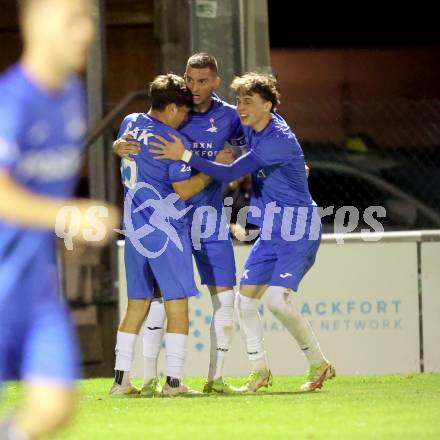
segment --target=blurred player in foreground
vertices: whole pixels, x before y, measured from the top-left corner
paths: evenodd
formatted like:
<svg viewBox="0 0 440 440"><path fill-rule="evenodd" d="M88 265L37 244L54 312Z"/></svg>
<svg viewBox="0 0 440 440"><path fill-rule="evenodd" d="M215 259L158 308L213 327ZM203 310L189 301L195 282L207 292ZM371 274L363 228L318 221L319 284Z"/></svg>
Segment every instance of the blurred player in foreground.
<svg viewBox="0 0 440 440"><path fill-rule="evenodd" d="M0 382L17 378L24 379L25 402L17 412L0 423L0 439L33 439L45 436L58 430L72 417L74 400L74 382L78 375L77 345L69 316L58 290L54 228L57 222L60 230L76 229L77 243L84 245L87 237L96 245L105 244L111 236L108 232L119 224L116 210L97 201L71 199L80 165L81 148L86 126L84 94L81 83L73 73L84 68L88 49L93 37L93 26L87 0L21 0L20 15L24 49L20 63L11 67L0 79L0 365ZM71 214L66 224L59 215L67 205ZM101 205L102 218L93 218L92 210Z"/></svg>
<svg viewBox="0 0 440 440"><path fill-rule="evenodd" d="M231 85L237 95L237 108L244 130L249 151L229 165L210 162L185 149L177 138L172 143L158 136L159 142L149 141L157 149L151 151L158 154L157 159L169 159L180 160L220 181L228 182L252 172L252 189L253 223L260 225L260 237L253 247L243 270L237 302L241 325L246 338L247 349L252 368L247 383L240 389L244 392L257 390L272 384L272 377L266 357L263 341L263 328L259 311L262 296L266 294L268 307L297 341L311 365L306 383L301 386L301 391L310 391L321 387L325 380L335 375L334 369L324 356L309 323L292 304L291 298L303 277L312 266L320 243L322 229L317 207L309 192L303 152L295 136L285 121L276 111L280 96L275 77L251 73L235 79Z"/></svg>

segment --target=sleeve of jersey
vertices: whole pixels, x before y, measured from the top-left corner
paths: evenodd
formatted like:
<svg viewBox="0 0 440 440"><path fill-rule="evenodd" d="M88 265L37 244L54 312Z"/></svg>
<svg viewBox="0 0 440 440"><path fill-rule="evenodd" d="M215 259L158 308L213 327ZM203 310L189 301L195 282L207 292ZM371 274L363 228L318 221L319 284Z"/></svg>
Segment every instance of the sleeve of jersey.
<svg viewBox="0 0 440 440"><path fill-rule="evenodd" d="M170 161L169 170L169 178L171 182L176 182L186 180L191 178L192 174L191 170L191 166L181 161L175 162L177 161ZM178 134L184 145L187 150L190 150L189 140L185 137L180 134ZM175 134L177 135L177 131Z"/></svg>
<svg viewBox="0 0 440 440"><path fill-rule="evenodd" d="M118 139L124 135L126 131L130 129L129 124L133 124L133 123L136 119L136 114L130 114L126 116L122 122L118 132L117 139Z"/></svg>
<svg viewBox="0 0 440 440"><path fill-rule="evenodd" d="M19 133L20 133L19 122L21 120L19 112L14 106L7 106L5 102L0 105L0 169L8 171L13 168L18 161L20 156Z"/></svg>
<svg viewBox="0 0 440 440"><path fill-rule="evenodd" d="M268 140L270 139L261 141L259 145L254 149L252 151L254 157L257 162L262 166L267 166L281 164L290 161L294 156L294 149L292 143L295 140L289 139L278 139Z"/></svg>
<svg viewBox="0 0 440 440"><path fill-rule="evenodd" d="M221 182L228 182L253 172L262 167L260 165L254 158L252 152L249 152L239 158L231 164L226 165L204 159L197 155L193 154L189 162L189 165Z"/></svg>
<svg viewBox="0 0 440 440"><path fill-rule="evenodd" d="M242 129L241 123L239 118L238 115L230 122L232 123L231 138L227 140L229 144L235 147L241 147L246 145L246 141L244 133Z"/></svg>
<svg viewBox="0 0 440 440"><path fill-rule="evenodd" d="M185 163L181 161L175 162L177 161L171 161L169 167L169 178L171 182L176 182L186 180L190 178L191 178L191 166L190 166Z"/></svg>

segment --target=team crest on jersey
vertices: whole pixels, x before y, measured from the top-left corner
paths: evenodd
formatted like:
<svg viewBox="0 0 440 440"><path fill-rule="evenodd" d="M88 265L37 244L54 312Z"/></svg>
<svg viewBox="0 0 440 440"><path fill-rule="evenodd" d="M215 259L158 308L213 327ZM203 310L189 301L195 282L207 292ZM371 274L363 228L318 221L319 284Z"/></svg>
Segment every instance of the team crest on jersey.
<svg viewBox="0 0 440 440"><path fill-rule="evenodd" d="M217 133L218 129L215 125L215 121L214 118L210 118L209 121L211 125L212 126L205 131L207 131L213 133Z"/></svg>

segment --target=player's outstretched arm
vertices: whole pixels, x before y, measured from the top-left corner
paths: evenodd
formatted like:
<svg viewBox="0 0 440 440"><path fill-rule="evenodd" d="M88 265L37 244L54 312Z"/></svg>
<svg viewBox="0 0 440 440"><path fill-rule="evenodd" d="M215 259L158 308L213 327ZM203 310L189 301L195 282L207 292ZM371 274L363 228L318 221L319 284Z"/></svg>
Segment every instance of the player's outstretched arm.
<svg viewBox="0 0 440 440"><path fill-rule="evenodd" d="M174 182L172 184L174 190L183 200L187 200L206 188L212 180L211 177L203 173L199 173L186 180Z"/></svg>
<svg viewBox="0 0 440 440"><path fill-rule="evenodd" d="M63 199L47 197L29 191L23 187L13 179L7 171L0 170L0 192L3 195L0 199L0 218L9 222L18 224L24 227L29 227L54 230L58 214L63 207L70 206L74 206L78 208L81 213L78 226L78 237L83 237L82 231L86 229L94 228L85 213L90 208L96 206L105 206L108 210L108 214L107 218L100 218L108 233L119 226L119 214L117 209L101 201L81 199ZM109 240L103 240L103 243L92 243L95 244L104 244ZM109 239L112 234L106 234Z"/></svg>
<svg viewBox="0 0 440 440"><path fill-rule="evenodd" d="M24 226L42 228L54 228L56 217L59 210L68 204L67 200L58 199L42 196L27 190L20 185L12 178L8 172L0 171L0 191L2 195L0 199L0 217L5 220L20 224Z"/></svg>
<svg viewBox="0 0 440 440"><path fill-rule="evenodd" d="M156 154L155 159L159 160L164 159L181 160L189 164L189 165L219 181L224 182L228 182L253 172L262 167L253 156L251 151L247 153L228 165L210 161L202 158L185 149L184 145L178 137L170 134L174 141L168 141L163 137L155 135L159 142L150 141L149 145L157 149L150 149L151 153Z"/></svg>

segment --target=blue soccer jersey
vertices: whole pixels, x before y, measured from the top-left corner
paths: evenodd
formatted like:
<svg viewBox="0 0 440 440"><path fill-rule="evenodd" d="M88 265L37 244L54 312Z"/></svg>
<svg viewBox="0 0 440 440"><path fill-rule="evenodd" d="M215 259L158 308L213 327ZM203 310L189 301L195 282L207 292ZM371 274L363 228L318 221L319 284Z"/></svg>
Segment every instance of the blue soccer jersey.
<svg viewBox="0 0 440 440"><path fill-rule="evenodd" d="M72 327L66 310L60 301L58 287L54 230L26 228L0 219L0 339L0 381L13 378L48 378L52 381L69 383L77 377L77 349ZM80 82L76 77L71 77L60 90L55 92L44 89L34 81L21 65L15 65L0 78L0 170L7 173L26 190L50 197L71 197L80 165L82 142L86 127L84 91Z"/></svg>
<svg viewBox="0 0 440 440"><path fill-rule="evenodd" d="M150 298L154 295L154 285L155 279L160 287L165 300L179 299L196 295L197 289L194 282L191 251L186 216L186 203L176 195L172 183L191 178L191 167L184 163L167 160L156 161L149 150L149 139L155 135L159 135L169 139L170 134L176 135L189 147L187 140L173 128L147 114L140 113L127 116L122 123L118 137L128 133L141 144L141 150L132 160L122 159L121 170L125 196L124 209L124 226L126 237L125 260L128 293L129 299ZM173 276L169 275L173 269ZM141 234L135 232L143 231Z"/></svg>
<svg viewBox="0 0 440 440"><path fill-rule="evenodd" d="M227 182L252 172L252 195L251 204L259 215L253 215L251 222L259 225L261 234L259 240L254 246L244 268L241 284L285 286L296 290L302 278L313 264L319 245L321 233L321 225L316 205L309 193L303 152L295 136L281 116L275 113L265 128L258 132L250 127L243 127L249 151L232 164L226 165L208 162L193 154L189 162L191 166L210 175L215 179Z"/></svg>
<svg viewBox="0 0 440 440"><path fill-rule="evenodd" d="M7 171L15 181L30 191L53 197L67 197L72 194L80 166L82 142L86 127L84 93L78 78L71 78L60 91L51 93L41 88L31 80L21 66L16 66L9 69L0 80L0 169ZM25 274L27 264L31 264L34 258L44 258L47 254L55 262L54 244L55 238L53 231L29 229L0 221L0 295L0 299L8 293L7 285L12 286Z"/></svg>
<svg viewBox="0 0 440 440"><path fill-rule="evenodd" d="M252 222L262 226L266 211L275 203L280 208L310 208L311 213L316 206L309 192L303 152L295 136L281 116L277 114L272 114L271 120L265 128L259 132L255 132L252 128L243 126L249 151L232 164L228 165L207 162L194 154L189 163L193 167L210 175L215 179L225 182L231 181L252 172L252 197L251 204L259 209L259 215L254 217ZM281 217L274 215L273 226L271 223L271 232L280 235L282 226Z"/></svg>
<svg viewBox="0 0 440 440"><path fill-rule="evenodd" d="M235 284L235 264L232 243L230 239L227 222L221 222L223 203L221 181L212 181L205 189L188 200L187 204L193 206L188 215L189 222L194 218L197 208L205 206L216 208L216 217L206 216L197 219L204 228L210 221L213 232L210 236L201 240L201 248L193 248L193 252L200 275L202 284L225 286L231 286ZM214 95L209 110L203 113L191 111L188 120L179 130L190 142L185 146L201 157L211 161L215 160L217 153L224 148L225 144L229 144L235 147L241 147L245 145L245 140L238 114L235 107L224 102ZM126 118L126 125L135 119L136 115ZM173 132L167 126L165 133ZM131 171L127 170L126 179ZM125 128L118 135L124 134ZM223 238L219 239L220 230ZM193 174L198 172L192 169ZM127 167L133 166L127 163Z"/></svg>
<svg viewBox="0 0 440 440"><path fill-rule="evenodd" d="M252 223L262 227L267 207L274 201L279 208L295 208L293 222L298 214L298 208L308 208L308 220L310 221L313 210L316 205L311 196L309 191L303 151L294 134L281 116L274 113L270 122L262 131L258 132L249 127L243 127L253 159L261 166L252 173L252 192L251 205L257 207L261 212L261 216L252 219ZM282 215L275 215L273 225L267 224L263 227L270 227L273 235L277 236L281 235ZM271 231L261 231L265 233Z"/></svg>
<svg viewBox="0 0 440 440"><path fill-rule="evenodd" d="M211 161L215 161L218 151L222 150L227 143L235 147L240 147L245 145L245 140L240 120L236 108L218 98L218 96L214 95L212 101L210 109L204 113L190 112L188 122L178 130L190 140L190 149L196 154L201 157ZM215 208L220 214L223 206L222 191L222 186L221 182L214 180L204 190L197 194L188 201L196 207L201 206L210 206Z"/></svg>
<svg viewBox="0 0 440 440"><path fill-rule="evenodd" d="M222 215L223 203L222 182L213 180L204 190L194 196L187 202L194 205L189 217L204 228L213 231L211 235L201 239L201 248L193 248L193 253L200 275L202 284L222 286L234 286L236 281L235 275L236 271L232 242L229 236L229 226ZM190 141L190 148L197 155L210 161L214 161L218 152L224 148L225 144L229 144L234 147L242 147L246 144L240 121L236 108L213 95L211 105L208 111L202 113L191 111L187 122L180 130ZM202 213L196 209L204 207L215 208L216 216L214 217L206 211ZM199 212L199 217L195 219L195 214ZM198 173L194 169L192 173Z"/></svg>
<svg viewBox="0 0 440 440"><path fill-rule="evenodd" d="M125 198L128 191L138 186L133 199L132 209L130 213L136 229L149 222L152 214L158 215L163 214L173 226L179 228L186 224L186 217L175 219L169 211L170 204L163 202L169 196L175 193L171 183L191 178L191 167L184 163L167 160L157 161L150 152L148 145L149 139L157 135L170 139L169 134L177 135L189 149L189 143L178 131L147 114L138 113L126 116L121 126L118 137L128 133L141 144L141 151L135 156L133 161L122 159L121 169ZM179 198L174 204L176 210L181 211L185 209L185 202ZM150 206L146 206L137 213L133 212L143 204L150 199ZM159 204L154 203L156 199ZM160 206L160 210L155 208Z"/></svg>

